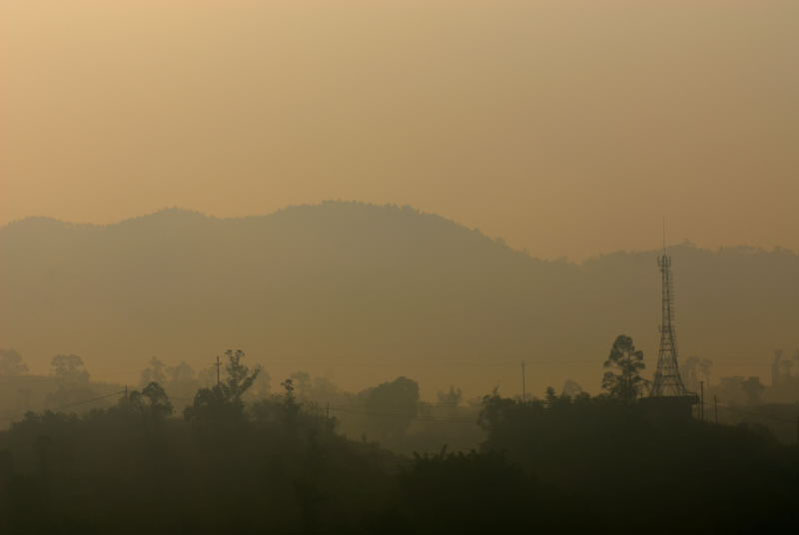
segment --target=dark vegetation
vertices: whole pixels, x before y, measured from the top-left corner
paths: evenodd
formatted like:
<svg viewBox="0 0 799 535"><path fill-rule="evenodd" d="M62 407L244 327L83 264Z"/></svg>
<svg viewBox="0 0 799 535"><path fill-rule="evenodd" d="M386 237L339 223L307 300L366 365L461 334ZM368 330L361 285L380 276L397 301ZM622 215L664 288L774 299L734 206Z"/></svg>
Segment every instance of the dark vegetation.
<svg viewBox="0 0 799 535"><path fill-rule="evenodd" d="M445 446L408 456L392 453L377 442L348 439L337 431L337 420L318 404L298 399L295 379L283 380L281 393L255 399L247 398L261 371L246 367L242 352L228 351L219 383L197 391L191 404L179 415L161 385L154 381L121 397L115 405L79 415L60 412L29 413L0 436L0 532L22 533L516 533L591 532L632 533L717 532L758 533L784 530L796 523L795 495L799 485L799 449L779 444L763 427L715 425L690 419L664 419L643 409L620 384L635 384L636 367L621 368L603 396L558 395L550 388L543 399L508 399L495 393L483 398L478 421L485 434L478 450L449 452ZM402 378L364 392L378 431L389 440L408 427L411 412L419 410L417 383ZM610 354L636 357L632 340L619 336ZM460 396L456 388L441 394L443 402Z"/></svg>
<svg viewBox="0 0 799 535"><path fill-rule="evenodd" d="M40 357L61 348L94 348L91 364L110 358L129 371L156 347L168 363L152 357L136 389L92 381L82 358L69 352L52 357L50 376L33 376L17 351L0 350L0 416L11 425L0 433L0 533L587 533L783 532L796 525L799 460L795 431L797 379L786 362L776 359L770 388L751 376L724 377L711 385L711 360L697 357L684 359L685 384L722 400L720 420L668 417L639 401L647 392L643 354L628 336L617 337L599 375L608 334L623 325L632 332L651 333L638 347L655 346L657 279L653 253L619 253L577 264L539 261L455 223L407 208L328 203L321 206L292 208L267 217L223 220L172 210L106 227L69 225L49 220L28 220L0 230L0 338ZM754 355L777 333L793 332L797 319L799 257L791 252L738 249L713 252L679 245L682 322L702 325L685 344L704 354ZM363 361L382 369L391 363L443 365L424 378L439 387L450 384L450 355L471 363L511 360L514 366L534 347L530 370L539 354L556 363L584 357L596 365L559 366L556 377L571 376L560 393L550 388L542 399L512 399L495 392L478 400L465 400L459 388L441 390L435 403L421 401L419 383L405 376L345 392L327 379L292 372L273 389L266 370L247 363L243 353L230 350L217 370L202 356L222 338L241 340L288 361L305 355L352 372ZM601 382L606 393L591 397L579 385ZM494 385L474 366L474 384ZM779 420L778 437L762 424L771 418Z"/></svg>

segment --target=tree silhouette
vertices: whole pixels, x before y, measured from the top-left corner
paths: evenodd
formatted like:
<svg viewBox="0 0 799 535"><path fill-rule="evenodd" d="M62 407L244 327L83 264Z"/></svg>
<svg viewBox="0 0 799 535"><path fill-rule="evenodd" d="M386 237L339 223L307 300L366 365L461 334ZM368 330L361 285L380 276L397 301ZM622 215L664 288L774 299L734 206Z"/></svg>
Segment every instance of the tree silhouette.
<svg viewBox="0 0 799 535"><path fill-rule="evenodd" d="M241 362L245 354L242 350L228 350L224 353L228 360L225 367L226 379L210 388L202 388L196 393L193 404L185 409L184 414L186 420L221 419L239 419L243 416L244 406L243 395L253 384L262 369L257 365L252 371Z"/></svg>
<svg viewBox="0 0 799 535"><path fill-rule="evenodd" d="M71 383L81 383L85 384L89 382L89 374L85 367L81 357L74 354L64 355L62 354L54 356L51 362L51 366L53 370L53 374L61 381Z"/></svg>
<svg viewBox="0 0 799 535"><path fill-rule="evenodd" d="M155 382L151 382L140 391L133 390L127 397L119 402L129 409L145 417L155 420L161 420L173 413L173 407L166 393L159 383Z"/></svg>
<svg viewBox="0 0 799 535"><path fill-rule="evenodd" d="M166 371L166 365L154 355L150 360L149 365L141 374L140 385L147 385L153 382L161 384L165 384L166 380L165 369Z"/></svg>
<svg viewBox="0 0 799 535"><path fill-rule="evenodd" d="M749 405L756 405L760 403L762 395L766 388L760 383L759 377L750 377L742 382L741 385L743 391L747 397L747 401Z"/></svg>
<svg viewBox="0 0 799 535"><path fill-rule="evenodd" d="M228 361L225 368L227 375L227 379L223 384L227 391L227 395L233 400L239 402L246 391L251 387L261 371L260 366L257 366L250 372L249 368L240 361L246 355L241 349L233 350L229 349L224 353Z"/></svg>
<svg viewBox="0 0 799 535"><path fill-rule="evenodd" d="M575 381L571 379L566 379L563 386L562 391L562 396L572 397L576 397L580 395L584 392L583 388Z"/></svg>
<svg viewBox="0 0 799 535"><path fill-rule="evenodd" d="M454 408L459 406L462 399L462 390L453 386L450 386L448 392L444 392L438 391L437 396L439 405L450 407Z"/></svg>
<svg viewBox="0 0 799 535"><path fill-rule="evenodd" d="M419 401L419 387L416 381L403 377L399 377L393 381L384 383L359 393L366 415L367 427L379 437L384 440L402 436L417 414Z"/></svg>
<svg viewBox="0 0 799 535"><path fill-rule="evenodd" d="M625 335L619 335L614 342L607 360L603 366L608 369L603 376L602 387L612 397L627 402L631 402L644 393L648 385L648 381L641 377L640 373L645 368L643 351L636 350L632 338Z"/></svg>
<svg viewBox="0 0 799 535"><path fill-rule="evenodd" d="M57 381L57 390L46 395L46 406L53 407L77 402L97 396L89 381L89 375L80 356L72 354L67 355L63 354L54 356L51 362L52 372Z"/></svg>
<svg viewBox="0 0 799 535"><path fill-rule="evenodd" d="M27 366L22 361L21 355L15 349L0 349L0 376L11 377L20 375L26 373L28 370Z"/></svg>

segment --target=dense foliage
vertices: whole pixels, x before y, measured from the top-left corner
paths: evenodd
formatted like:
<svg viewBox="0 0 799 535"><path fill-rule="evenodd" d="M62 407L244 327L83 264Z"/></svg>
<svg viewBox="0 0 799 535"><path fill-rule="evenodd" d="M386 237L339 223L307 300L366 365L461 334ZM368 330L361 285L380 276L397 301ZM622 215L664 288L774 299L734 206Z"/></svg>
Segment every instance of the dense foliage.
<svg viewBox="0 0 799 535"><path fill-rule="evenodd" d="M779 446L763 429L711 425L691 420L665 420L612 396L558 396L551 389L544 400L520 401L494 395L485 397L479 422L486 434L480 451L422 453L409 457L394 454L373 442L349 440L336 431L336 421L317 406L297 399L292 379L283 382L284 394L245 404L241 398L257 372L249 370L230 354L226 378L213 388L200 390L182 418L172 415L172 403L156 381L122 398L117 405L80 416L48 412L28 415L0 436L0 531L18 533L431 533L674 532L775 530L794 522L793 498L799 488L799 458L796 447ZM393 389L413 399L414 386L406 378L365 393L382 398Z"/></svg>

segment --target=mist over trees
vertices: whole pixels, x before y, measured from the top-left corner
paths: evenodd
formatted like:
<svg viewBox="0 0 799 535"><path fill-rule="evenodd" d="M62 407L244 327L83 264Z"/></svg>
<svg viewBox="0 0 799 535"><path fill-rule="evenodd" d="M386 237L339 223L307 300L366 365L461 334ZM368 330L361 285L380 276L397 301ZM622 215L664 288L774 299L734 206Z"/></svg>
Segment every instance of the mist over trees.
<svg viewBox="0 0 799 535"><path fill-rule="evenodd" d="M53 357L51 361L51 374L55 380L57 387L55 391L48 394L46 401L47 406L57 406L74 403L94 397L98 394L90 383L90 375L81 357L74 354L60 354Z"/></svg>
<svg viewBox="0 0 799 535"><path fill-rule="evenodd" d="M537 260L452 221L408 208L332 202L286 209L267 216L236 219L217 219L190 212L169 210L107 226L75 225L44 219L30 219L0 228L0 340L23 353L30 368L43 371L50 356L69 349L97 368L97 362L114 362L103 369L139 369L142 355L157 355L174 366L183 360L200 373L212 364L206 348L226 346L231 340L246 349L316 370L332 361L354 388L375 383L363 377L365 365L391 367L394 375L409 373L396 363L425 370L414 374L438 391L452 384L451 370L456 366L459 385L472 395L492 389L497 380L480 365L526 362L539 372L530 378L530 388L540 390L568 376L594 393L600 388L587 357L607 351L608 333L629 332L648 355L656 354L659 282L654 252L608 254L580 263ZM672 247L678 298L681 348L713 361L717 378L744 360L751 376L770 362L773 345L795 347L799 340L789 338L799 320L799 256L784 250L766 251L738 248L708 251L687 244Z"/></svg>
<svg viewBox="0 0 799 535"><path fill-rule="evenodd" d="M13 377L21 375L27 372L28 368L21 356L15 349L0 349L0 376L7 377Z"/></svg>

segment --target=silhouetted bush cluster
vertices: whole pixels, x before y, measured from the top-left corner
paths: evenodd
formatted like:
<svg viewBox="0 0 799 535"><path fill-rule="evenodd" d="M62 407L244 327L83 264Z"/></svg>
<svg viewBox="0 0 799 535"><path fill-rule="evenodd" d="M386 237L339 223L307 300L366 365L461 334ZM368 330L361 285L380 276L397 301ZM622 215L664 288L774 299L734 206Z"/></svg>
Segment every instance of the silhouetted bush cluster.
<svg viewBox="0 0 799 535"><path fill-rule="evenodd" d="M763 432L691 421L662 421L638 406L604 397L547 395L545 400L521 401L487 395L480 418L486 439L480 451L421 453L410 458L392 453L371 442L348 440L336 432L336 421L315 405L297 401L291 379L283 383L285 393L245 405L240 399L257 372L248 370L232 357L226 379L213 388L201 389L182 417L173 416L171 403L157 382L130 393L115 406L80 416L53 413L29 414L0 437L0 532L24 533L479 533L773 531L794 522L799 465L796 447L783 447Z"/></svg>
<svg viewBox="0 0 799 535"><path fill-rule="evenodd" d="M688 418L669 418L653 412L644 404L630 404L604 396L557 397L551 390L545 399L525 402L493 396L486 397L480 422L488 434L482 451L501 451L526 471L570 494L575 503L587 504L594 531L627 532L760 532L789 526L798 518L792 497L799 488L799 451L795 445L788 447L779 444L764 427L714 425Z"/></svg>

